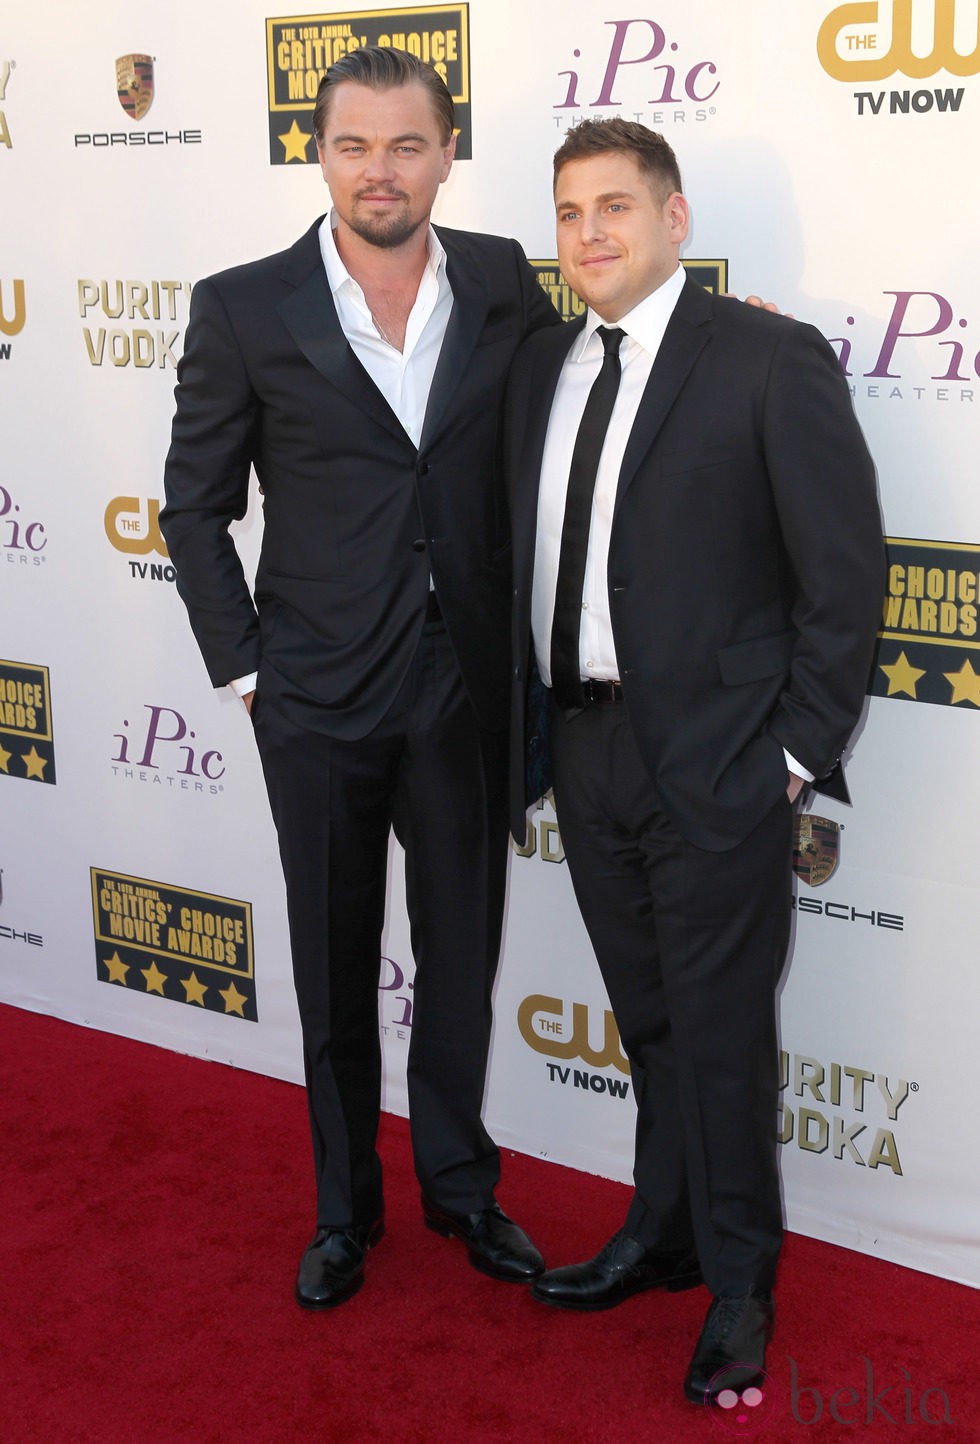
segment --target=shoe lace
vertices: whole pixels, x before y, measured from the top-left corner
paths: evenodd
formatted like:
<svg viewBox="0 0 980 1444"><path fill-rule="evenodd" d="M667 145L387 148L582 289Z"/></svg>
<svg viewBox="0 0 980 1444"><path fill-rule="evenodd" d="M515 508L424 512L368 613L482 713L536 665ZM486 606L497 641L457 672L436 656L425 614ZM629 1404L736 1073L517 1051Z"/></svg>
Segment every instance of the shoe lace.
<svg viewBox="0 0 980 1444"><path fill-rule="evenodd" d="M744 1299L723 1297L716 1300L708 1325L707 1331L710 1338L722 1344L740 1320L744 1309Z"/></svg>

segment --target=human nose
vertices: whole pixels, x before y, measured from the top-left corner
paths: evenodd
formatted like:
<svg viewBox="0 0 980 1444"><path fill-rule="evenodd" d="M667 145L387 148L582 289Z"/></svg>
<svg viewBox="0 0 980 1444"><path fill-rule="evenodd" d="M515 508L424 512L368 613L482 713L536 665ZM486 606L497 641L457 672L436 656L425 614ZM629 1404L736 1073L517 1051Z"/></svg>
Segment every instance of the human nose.
<svg viewBox="0 0 980 1444"><path fill-rule="evenodd" d="M365 160L365 175L367 179L374 181L391 179L395 172L393 161L385 147L377 146L368 151Z"/></svg>
<svg viewBox="0 0 980 1444"><path fill-rule="evenodd" d="M597 209L584 212L582 217L580 237L584 244L594 244L605 240L605 230L603 225L601 212Z"/></svg>

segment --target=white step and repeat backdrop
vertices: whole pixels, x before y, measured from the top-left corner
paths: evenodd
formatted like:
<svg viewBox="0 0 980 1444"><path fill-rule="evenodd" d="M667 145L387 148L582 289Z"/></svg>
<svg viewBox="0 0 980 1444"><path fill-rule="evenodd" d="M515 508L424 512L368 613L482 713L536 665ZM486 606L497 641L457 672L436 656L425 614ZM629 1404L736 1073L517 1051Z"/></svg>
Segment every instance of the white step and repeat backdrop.
<svg viewBox="0 0 980 1444"><path fill-rule="evenodd" d="M790 1227L962 1281L980 1282L976 1232L980 1158L975 1087L980 786L980 487L980 313L976 258L980 69L977 0L702 1L472 0L467 4L280 15L271 0L108 0L94 8L53 1L7 9L0 24L0 399L0 998L18 1005L298 1082L300 1065L281 876L249 724L233 696L211 690L185 620L157 523L175 377L193 283L205 273L288 246L328 204L310 137L311 97L324 64L353 44L387 40L440 63L460 104L460 157L436 209L444 223L517 236L565 312L573 305L555 267L549 160L566 127L584 116L627 116L664 131L678 152L695 220L685 256L710 285L762 292L821 327L837 349L878 467L891 563L868 705L848 769L854 808L821 801L804 821L797 858L795 944L780 996L784 1086L778 1129ZM487 1116L503 1144L620 1179L629 1175L633 1111L624 1059L571 892L554 814L545 806L526 856L513 857ZM399 857L394 855L379 1007L386 1040L386 1106L404 1112L404 1064L413 1005ZM242 551L254 562L262 522L258 505L239 530Z"/></svg>

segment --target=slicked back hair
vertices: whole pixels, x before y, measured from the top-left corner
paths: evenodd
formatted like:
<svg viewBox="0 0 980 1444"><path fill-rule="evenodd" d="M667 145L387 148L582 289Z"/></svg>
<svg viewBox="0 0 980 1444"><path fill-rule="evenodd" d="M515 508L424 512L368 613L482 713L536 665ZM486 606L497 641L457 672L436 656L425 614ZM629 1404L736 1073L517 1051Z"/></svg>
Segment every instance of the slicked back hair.
<svg viewBox="0 0 980 1444"><path fill-rule="evenodd" d="M333 92L340 84L348 81L377 90L394 88L420 82L428 91L434 114L441 131L443 145L448 145L454 129L455 115L453 98L445 83L433 67L406 52L389 47L369 46L350 52L330 66L319 85L313 116L314 136L319 144L322 140Z"/></svg>

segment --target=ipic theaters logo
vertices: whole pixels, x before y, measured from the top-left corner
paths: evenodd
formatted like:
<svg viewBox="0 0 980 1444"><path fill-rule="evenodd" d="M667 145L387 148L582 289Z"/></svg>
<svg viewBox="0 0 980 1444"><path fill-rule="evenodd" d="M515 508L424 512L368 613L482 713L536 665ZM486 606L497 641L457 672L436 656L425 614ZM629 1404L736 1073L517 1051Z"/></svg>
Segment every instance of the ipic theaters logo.
<svg viewBox="0 0 980 1444"><path fill-rule="evenodd" d="M169 562L169 554L159 526L160 502L154 498L144 499L132 496L120 496L110 499L104 514L104 528L108 540L115 550L127 556L131 577L135 580L174 583L176 575L175 569ZM163 562L150 559L154 555L163 558Z"/></svg>
<svg viewBox="0 0 980 1444"><path fill-rule="evenodd" d="M198 128L187 128L173 123L168 117L166 124L138 130L109 129L74 133L75 149L104 150L120 147L139 149L202 144L202 131ZM156 89L154 57L141 53L131 53L117 58L114 63L115 89L118 102L127 118L142 123L153 105Z"/></svg>
<svg viewBox="0 0 980 1444"><path fill-rule="evenodd" d="M888 300L889 315L882 328L864 318L858 330L855 315L845 316L843 335L830 336L854 399L906 403L974 404L980 372L980 351L974 350L974 340L965 334L969 324L947 297L937 292L921 290L887 290L880 293Z"/></svg>
<svg viewBox="0 0 980 1444"><path fill-rule="evenodd" d="M629 1064L623 1053L614 1014L608 1009L603 1010L601 1025L602 1040L598 1047L593 1044L593 1021L588 1004L571 1002L569 1016L563 999L545 995L528 995L520 1004L517 1015L518 1030L529 1048L551 1060L546 1065L550 1083L621 1099L629 1097ZM597 1068L610 1069L624 1077L614 1077L590 1071Z"/></svg>
<svg viewBox="0 0 980 1444"><path fill-rule="evenodd" d="M796 818L793 870L797 878L809 888L818 889L836 874L840 856L841 838L844 828L833 820L805 812ZM888 931L904 931L905 917L875 906L857 905L834 898L815 898L803 893L792 896L792 904L798 913L808 916L820 916L828 920L865 927L869 926Z"/></svg>
<svg viewBox="0 0 980 1444"><path fill-rule="evenodd" d="M817 33L817 53L821 66L832 79L851 85L880 83L901 76L913 81L941 81L929 87L903 87L854 90L854 99L858 115L868 117L959 112L966 89L943 84L941 79L974 77L980 70L980 19L976 0L864 0L838 6L828 13Z"/></svg>
<svg viewBox="0 0 980 1444"><path fill-rule="evenodd" d="M257 1022L251 903L194 891L138 877L90 868L98 979L104 983Z"/></svg>
<svg viewBox="0 0 980 1444"><path fill-rule="evenodd" d="M6 487L0 484L0 556L9 565L39 567L46 561L45 553L48 540L45 525L30 511L25 512L13 493Z"/></svg>
<svg viewBox="0 0 980 1444"><path fill-rule="evenodd" d="M0 106L7 100L7 89L11 74L15 67L15 62L11 60L0 60ZM0 147L10 150L13 144L4 110L0 110Z"/></svg>
<svg viewBox="0 0 980 1444"><path fill-rule="evenodd" d="M903 1175L896 1129L899 1113L911 1095L919 1093L919 1084L852 1065L822 1062L810 1056L781 1051L779 1056L781 1101L777 1140L786 1146L794 1142L801 1151L876 1170L885 1167L898 1177ZM860 1115L856 1121L849 1121L854 1113ZM806 1102L790 1102L790 1097Z"/></svg>
<svg viewBox="0 0 980 1444"><path fill-rule="evenodd" d="M0 660L0 775L56 784L56 773L49 673L47 667L34 664Z"/></svg>
<svg viewBox="0 0 980 1444"><path fill-rule="evenodd" d="M318 85L328 67L351 51L374 44L404 51L433 66L443 78L454 99L457 133L456 160L471 159L472 153L468 4L301 15L266 20L270 162L274 165L317 162L316 146L313 138L312 119Z"/></svg>
<svg viewBox="0 0 980 1444"><path fill-rule="evenodd" d="M23 330L26 320L25 282L19 278L6 283L0 278L0 360L10 359L12 349L9 338L17 336Z"/></svg>
<svg viewBox="0 0 980 1444"><path fill-rule="evenodd" d="M980 603L980 545L887 537L888 587L869 689L871 695L980 710L980 635L978 631L978 607Z"/></svg>
<svg viewBox="0 0 980 1444"><path fill-rule="evenodd" d="M621 111L625 117L659 128L690 122L705 122L716 115L716 99L721 83L715 61L692 52L653 19L606 19L603 30L589 29L588 43L576 44L571 52L574 67L557 72L559 97L553 106L555 125L564 131L589 111L608 112Z"/></svg>
<svg viewBox="0 0 980 1444"><path fill-rule="evenodd" d="M159 787L171 791L216 796L224 792L225 765L221 751L205 745L181 713L174 708L155 704L145 704L132 712L132 719L124 719L121 730L113 736L112 773L119 778Z"/></svg>
<svg viewBox="0 0 980 1444"><path fill-rule="evenodd" d="M386 1037L406 1041L410 1038L412 1028L414 979L402 965L393 958L382 956L379 986L380 1000L380 1032Z"/></svg>
<svg viewBox="0 0 980 1444"><path fill-rule="evenodd" d="M98 280L81 278L77 283L79 315L85 323L82 330L87 358L92 366L133 367L137 369L177 369L178 359L175 348L182 331L168 324L178 320L184 323L192 289L192 282L175 280Z"/></svg>
<svg viewBox="0 0 980 1444"><path fill-rule="evenodd" d="M565 321L573 320L586 312L586 305L571 289L562 276L556 259L534 259L529 262L536 273L539 284ZM728 289L728 260L706 260L692 259L681 262L689 275L711 293L717 295L726 293Z"/></svg>

